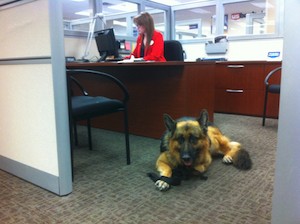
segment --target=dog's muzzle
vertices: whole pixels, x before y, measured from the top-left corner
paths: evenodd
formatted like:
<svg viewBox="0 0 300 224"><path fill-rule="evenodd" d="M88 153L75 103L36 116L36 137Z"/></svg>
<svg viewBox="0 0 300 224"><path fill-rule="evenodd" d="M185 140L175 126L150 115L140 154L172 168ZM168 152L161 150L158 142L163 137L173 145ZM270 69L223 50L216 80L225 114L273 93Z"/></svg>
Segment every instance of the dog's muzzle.
<svg viewBox="0 0 300 224"><path fill-rule="evenodd" d="M193 160L189 154L188 153L184 153L181 157L181 159L184 165L187 166L192 166L193 164Z"/></svg>

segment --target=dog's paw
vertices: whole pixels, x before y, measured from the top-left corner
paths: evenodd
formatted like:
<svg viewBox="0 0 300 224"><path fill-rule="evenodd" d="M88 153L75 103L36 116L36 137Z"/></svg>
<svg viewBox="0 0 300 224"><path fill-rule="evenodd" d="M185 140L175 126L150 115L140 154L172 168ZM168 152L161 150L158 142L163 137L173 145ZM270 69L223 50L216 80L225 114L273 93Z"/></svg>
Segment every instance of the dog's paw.
<svg viewBox="0 0 300 224"><path fill-rule="evenodd" d="M157 180L155 183L156 188L161 191L165 191L169 189L170 188L170 184L169 184L166 182L162 180Z"/></svg>
<svg viewBox="0 0 300 224"><path fill-rule="evenodd" d="M233 158L231 156L227 155L225 155L222 160L223 162L223 163L227 164L231 164L233 162Z"/></svg>

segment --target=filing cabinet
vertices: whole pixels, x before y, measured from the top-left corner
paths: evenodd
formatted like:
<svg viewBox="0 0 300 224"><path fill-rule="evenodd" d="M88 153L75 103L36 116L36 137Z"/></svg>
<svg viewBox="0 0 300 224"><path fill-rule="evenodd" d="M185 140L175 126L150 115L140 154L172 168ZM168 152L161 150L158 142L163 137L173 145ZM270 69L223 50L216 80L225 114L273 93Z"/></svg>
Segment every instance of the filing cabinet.
<svg viewBox="0 0 300 224"><path fill-rule="evenodd" d="M264 80L268 72L277 66L281 66L281 62L274 62L258 61L256 62L220 62L216 64L215 85L215 112L229 113L256 116L262 116L265 90ZM271 96L270 104L268 108L267 115L269 117L278 117L279 96Z"/></svg>

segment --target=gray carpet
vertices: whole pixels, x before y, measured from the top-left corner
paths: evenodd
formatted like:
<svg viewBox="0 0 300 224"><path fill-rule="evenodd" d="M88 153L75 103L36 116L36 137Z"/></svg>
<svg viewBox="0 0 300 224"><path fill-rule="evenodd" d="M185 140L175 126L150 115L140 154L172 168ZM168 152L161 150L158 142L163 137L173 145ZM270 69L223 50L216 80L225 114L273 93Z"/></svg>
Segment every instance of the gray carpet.
<svg viewBox="0 0 300 224"><path fill-rule="evenodd" d="M273 188L277 130L277 120L267 119L265 128L261 126L261 118L220 114L215 114L215 123L233 140L241 142L245 148L249 151L253 161L253 168L249 171L240 171L233 167L222 164L221 159L216 159L207 172L208 180L204 181L196 178L183 182L180 186L172 187L168 192L160 192L155 189L154 183L146 176L146 172L155 171L155 161L159 153L159 140L135 136L131 136L132 164L126 165L123 134L93 128L94 144L94 151L89 151L87 147L86 130L82 128L79 129L79 140L81 147L74 149L74 176L73 193L64 197L59 197L42 189L4 172L0 170L0 223L120 223L132 224L136 223L147 224L163 223L216 224L263 224L271 222L271 207Z"/></svg>

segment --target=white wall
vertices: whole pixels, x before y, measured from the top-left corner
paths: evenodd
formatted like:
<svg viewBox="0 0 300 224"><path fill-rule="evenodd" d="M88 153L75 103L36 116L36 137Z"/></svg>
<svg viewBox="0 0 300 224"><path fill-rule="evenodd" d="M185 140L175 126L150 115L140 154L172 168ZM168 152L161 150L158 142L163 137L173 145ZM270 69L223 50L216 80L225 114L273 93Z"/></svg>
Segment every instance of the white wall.
<svg viewBox="0 0 300 224"><path fill-rule="evenodd" d="M300 5L300 0L291 0L285 1L284 34L284 46L283 65L281 83L280 108L279 119L278 141L276 158L275 173L275 179L272 214L272 224L300 224L300 150L299 145L300 127L300 98L299 100L300 92L299 84L300 82L300 73L299 54L300 44L299 40L300 32L300 15L299 11Z"/></svg>
<svg viewBox="0 0 300 224"><path fill-rule="evenodd" d="M65 56L72 56L76 58L77 59L81 59L83 56L84 55L87 38L79 37L66 37L64 38L65 50ZM97 48L94 38L91 44L91 48L89 50L89 56L86 57L89 59L97 59L94 57L100 57Z"/></svg>
<svg viewBox="0 0 300 224"><path fill-rule="evenodd" d="M247 40L241 40L229 41L228 50L226 54L211 54L207 55L205 51L205 44L183 44L183 49L185 50L187 57L186 61L194 61L198 58L205 58L224 57L231 61L254 61L263 60L282 61L282 49L283 41L281 37L277 39L269 39ZM280 51L280 57L273 59L268 57L268 52L275 52Z"/></svg>

